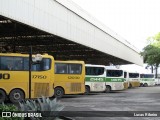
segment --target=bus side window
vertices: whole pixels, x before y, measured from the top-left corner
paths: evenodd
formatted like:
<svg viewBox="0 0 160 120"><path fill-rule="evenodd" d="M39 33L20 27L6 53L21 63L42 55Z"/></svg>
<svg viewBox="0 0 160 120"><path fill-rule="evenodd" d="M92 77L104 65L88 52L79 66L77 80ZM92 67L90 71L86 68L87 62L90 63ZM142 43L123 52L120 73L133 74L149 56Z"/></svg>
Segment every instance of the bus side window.
<svg viewBox="0 0 160 120"><path fill-rule="evenodd" d="M1 64L0 68L1 66L1 70L7 70L7 65L6 65L2 63Z"/></svg>
<svg viewBox="0 0 160 120"><path fill-rule="evenodd" d="M14 65L13 70L19 70L19 71L23 70L23 58L19 57L14 57L13 61L14 59Z"/></svg>
<svg viewBox="0 0 160 120"><path fill-rule="evenodd" d="M29 70L29 58L24 58L24 70L27 71Z"/></svg>
<svg viewBox="0 0 160 120"><path fill-rule="evenodd" d="M81 74L82 65L80 64L69 64L69 73L72 74Z"/></svg>
<svg viewBox="0 0 160 120"><path fill-rule="evenodd" d="M2 67L1 65L1 70L12 70L13 68L13 64L12 60L13 62L13 57L1 57L1 63Z"/></svg>
<svg viewBox="0 0 160 120"><path fill-rule="evenodd" d="M13 70L13 64L12 63L8 63L7 68L7 70Z"/></svg>
<svg viewBox="0 0 160 120"><path fill-rule="evenodd" d="M3 70L7 70L7 67L1 60L1 64L0 69Z"/></svg>
<svg viewBox="0 0 160 120"><path fill-rule="evenodd" d="M103 70L102 69L98 69L98 75L102 75L103 74Z"/></svg>
<svg viewBox="0 0 160 120"><path fill-rule="evenodd" d="M68 74L68 65L63 63L56 63L55 66L55 73L58 74Z"/></svg>
<svg viewBox="0 0 160 120"><path fill-rule="evenodd" d="M85 68L86 75L90 75L90 68L86 67Z"/></svg>
<svg viewBox="0 0 160 120"><path fill-rule="evenodd" d="M107 71L107 76L110 77L111 77L111 75L110 71Z"/></svg>
<svg viewBox="0 0 160 120"><path fill-rule="evenodd" d="M11 57L5 56L7 57L1 57L1 70L23 70L23 59L20 57L13 57L9 56Z"/></svg>

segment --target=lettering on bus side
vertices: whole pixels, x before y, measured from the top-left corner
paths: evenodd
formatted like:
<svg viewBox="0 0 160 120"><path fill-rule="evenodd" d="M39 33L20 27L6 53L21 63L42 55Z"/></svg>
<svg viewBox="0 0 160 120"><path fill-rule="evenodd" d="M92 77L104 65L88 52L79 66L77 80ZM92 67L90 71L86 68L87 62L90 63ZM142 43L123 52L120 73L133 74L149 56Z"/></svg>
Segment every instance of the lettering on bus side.
<svg viewBox="0 0 160 120"><path fill-rule="evenodd" d="M47 79L47 76L45 75L32 75L32 78L35 79Z"/></svg>
<svg viewBox="0 0 160 120"><path fill-rule="evenodd" d="M0 73L0 80L4 79L5 80L11 79L10 78L10 74L8 73Z"/></svg>
<svg viewBox="0 0 160 120"><path fill-rule="evenodd" d="M80 77L76 76L68 76L68 79L80 79Z"/></svg>
<svg viewBox="0 0 160 120"><path fill-rule="evenodd" d="M131 80L135 80L135 81L139 79L133 79Z"/></svg>
<svg viewBox="0 0 160 120"><path fill-rule="evenodd" d="M90 78L90 82L91 81L103 82L103 78Z"/></svg>
<svg viewBox="0 0 160 120"><path fill-rule="evenodd" d="M112 82L123 82L123 80L121 79L111 79Z"/></svg>

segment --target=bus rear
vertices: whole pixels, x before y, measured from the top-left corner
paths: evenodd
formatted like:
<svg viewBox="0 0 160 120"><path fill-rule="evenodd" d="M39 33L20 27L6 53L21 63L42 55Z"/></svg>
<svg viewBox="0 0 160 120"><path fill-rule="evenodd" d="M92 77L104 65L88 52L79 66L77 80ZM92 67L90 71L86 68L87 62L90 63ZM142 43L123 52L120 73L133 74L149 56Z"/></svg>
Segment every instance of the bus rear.
<svg viewBox="0 0 160 120"><path fill-rule="evenodd" d="M85 67L86 71L85 82L85 91L87 95L89 92L102 92L106 90L105 83L105 77L106 73L105 66L101 65L94 65L86 64Z"/></svg>
<svg viewBox="0 0 160 120"><path fill-rule="evenodd" d="M134 87L139 87L140 85L140 74L138 73L133 72L129 72L128 74L129 76L128 80L129 78L129 88Z"/></svg>
<svg viewBox="0 0 160 120"><path fill-rule="evenodd" d="M154 86L155 84L155 78L154 74L140 74L140 82L141 86L147 87L148 86Z"/></svg>
<svg viewBox="0 0 160 120"><path fill-rule="evenodd" d="M55 61L55 72L54 89L55 92L54 93L55 97L59 97L59 98L63 96L65 94L83 94L85 91L85 65L83 61Z"/></svg>
<svg viewBox="0 0 160 120"><path fill-rule="evenodd" d="M111 90L115 91L113 90L123 90L124 88L124 74L123 70L118 69L114 68L111 67L113 66L106 66L106 80L105 78L106 84L106 92L110 92Z"/></svg>
<svg viewBox="0 0 160 120"><path fill-rule="evenodd" d="M23 100L21 99L29 98L29 55L24 54L6 53L0 53L0 80L0 101L1 103L5 101L5 100L9 98L11 102L17 102ZM36 98L44 96L49 97L53 96L54 91L53 88L53 81L54 77L52 73L53 73L53 67L51 63L54 62L54 58L48 55L42 55L43 59L42 60L39 64L32 64L31 79L31 98Z"/></svg>
<svg viewBox="0 0 160 120"><path fill-rule="evenodd" d="M128 89L129 86L128 75L127 71L124 71L124 89Z"/></svg>

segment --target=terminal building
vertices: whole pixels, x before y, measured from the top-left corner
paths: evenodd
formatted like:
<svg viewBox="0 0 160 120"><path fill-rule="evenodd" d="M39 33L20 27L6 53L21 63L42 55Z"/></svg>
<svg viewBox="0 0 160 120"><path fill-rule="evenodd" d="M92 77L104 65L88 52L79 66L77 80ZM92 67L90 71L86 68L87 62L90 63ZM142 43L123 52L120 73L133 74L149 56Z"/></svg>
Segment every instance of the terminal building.
<svg viewBox="0 0 160 120"><path fill-rule="evenodd" d="M140 55L138 50L131 45L131 44L91 16L82 9L75 4L69 0L6 0L1 0L0 7L0 49L2 52L7 49L9 53L10 52L23 53L28 53L31 46L34 53L47 53L54 56L55 60L82 60L89 64L95 64L108 65L112 64L116 65L131 64L143 65L143 59Z"/></svg>

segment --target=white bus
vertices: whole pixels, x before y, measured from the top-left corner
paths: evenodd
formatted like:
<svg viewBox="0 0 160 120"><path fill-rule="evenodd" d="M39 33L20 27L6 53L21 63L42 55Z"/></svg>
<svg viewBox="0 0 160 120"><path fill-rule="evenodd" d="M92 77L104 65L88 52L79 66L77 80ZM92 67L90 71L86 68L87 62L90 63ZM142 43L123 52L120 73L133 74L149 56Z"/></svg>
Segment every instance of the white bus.
<svg viewBox="0 0 160 120"><path fill-rule="evenodd" d="M129 88L134 87L139 87L140 85L140 74L136 72L128 72L128 75L129 79L128 77L129 83Z"/></svg>
<svg viewBox="0 0 160 120"><path fill-rule="evenodd" d="M106 76L105 66L101 65L94 65L86 64L85 67L86 71L85 82L85 91L87 95L89 92L102 92L106 90L105 83L105 74Z"/></svg>
<svg viewBox="0 0 160 120"><path fill-rule="evenodd" d="M140 85L145 87L150 86L154 86L155 84L155 75L153 74L140 74Z"/></svg>
<svg viewBox="0 0 160 120"><path fill-rule="evenodd" d="M159 78L155 78L155 85L160 85L160 79Z"/></svg>
<svg viewBox="0 0 160 120"><path fill-rule="evenodd" d="M124 88L124 71L120 69L115 68L112 66L108 66L104 67L106 68L106 77L105 82L106 80L105 84L106 82L106 92L108 92L116 90L123 90Z"/></svg>

